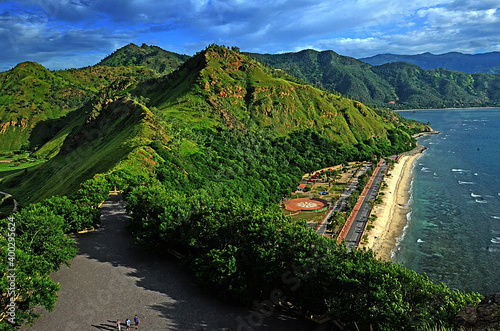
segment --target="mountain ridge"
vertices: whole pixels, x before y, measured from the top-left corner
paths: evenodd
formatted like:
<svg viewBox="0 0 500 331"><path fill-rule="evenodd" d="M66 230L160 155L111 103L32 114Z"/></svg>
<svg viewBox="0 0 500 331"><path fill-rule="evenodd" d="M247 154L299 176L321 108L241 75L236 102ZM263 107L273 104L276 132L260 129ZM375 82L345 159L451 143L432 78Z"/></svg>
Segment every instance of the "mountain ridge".
<svg viewBox="0 0 500 331"><path fill-rule="evenodd" d="M30 133L39 122L58 119L81 107L99 93L119 81L125 81L132 85L145 78L156 75L151 69L137 67L120 67L96 66L56 71L51 71L36 62L23 62L7 72L0 73L0 130L4 138L0 141L0 149L40 148L29 142Z"/></svg>
<svg viewBox="0 0 500 331"><path fill-rule="evenodd" d="M467 73L477 73L500 74L500 52L493 52L474 54L466 54L459 52L451 52L440 54L433 54L429 52L411 55L402 55L389 53L379 54L370 57L360 58L361 61L377 66L392 62L406 62L417 65L427 70L432 69L438 69L442 68Z"/></svg>
<svg viewBox="0 0 500 331"><path fill-rule="evenodd" d="M100 61L97 65L109 66L113 67L134 65L132 66L142 66L155 71L161 75L165 75L171 73L191 56L176 53L165 50L157 46L152 45L150 46L144 43L140 47L133 43L127 45L118 49L111 54Z"/></svg>
<svg viewBox="0 0 500 331"><path fill-rule="evenodd" d="M470 74L444 69L437 69L425 70L416 65L404 62L389 63L378 66L373 66L357 59L341 56L332 51L320 51L309 50L306 58L302 52L269 55L255 54L249 54L260 61L273 67L282 69L310 83L330 91L334 90L349 97L370 105L395 109L448 108L454 107L458 108L484 106L497 106L500 101L500 95L498 91L500 84L500 75L488 74Z"/></svg>
<svg viewBox="0 0 500 331"><path fill-rule="evenodd" d="M245 55L222 47L209 47L205 53L196 55L179 68L177 72L163 79L160 87L156 86L151 92L151 106L175 115L181 111L182 117L192 113L191 109L202 109L201 113L215 112L217 121L225 122L230 127L243 125L244 123L271 128L280 135L284 135L298 128L310 128L322 130L332 138L345 143L356 143L382 134L389 125L372 110L358 102L334 94L319 90L310 85L302 83L284 72L266 68ZM193 83L188 90L182 90L187 81ZM178 74L184 70L191 70L190 76ZM146 91L138 86L141 95ZM201 70L188 67L201 66ZM348 125L349 120L352 125Z"/></svg>

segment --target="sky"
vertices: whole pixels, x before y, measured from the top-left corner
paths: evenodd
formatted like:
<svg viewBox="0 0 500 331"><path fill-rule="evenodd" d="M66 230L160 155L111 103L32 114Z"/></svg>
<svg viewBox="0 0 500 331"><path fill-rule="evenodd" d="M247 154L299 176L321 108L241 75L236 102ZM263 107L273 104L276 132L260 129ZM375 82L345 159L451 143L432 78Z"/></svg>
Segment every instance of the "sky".
<svg viewBox="0 0 500 331"><path fill-rule="evenodd" d="M35 61L52 70L81 67L95 64L117 49L130 43L155 45L172 52L191 55L211 44L239 47L242 51L264 53L296 52L304 49L331 50L343 55L359 58L383 53L414 54L429 52L436 54L457 51L469 54L500 51L500 0L256 0L38 0L8 1L0 0L0 71L5 71L24 61Z"/></svg>

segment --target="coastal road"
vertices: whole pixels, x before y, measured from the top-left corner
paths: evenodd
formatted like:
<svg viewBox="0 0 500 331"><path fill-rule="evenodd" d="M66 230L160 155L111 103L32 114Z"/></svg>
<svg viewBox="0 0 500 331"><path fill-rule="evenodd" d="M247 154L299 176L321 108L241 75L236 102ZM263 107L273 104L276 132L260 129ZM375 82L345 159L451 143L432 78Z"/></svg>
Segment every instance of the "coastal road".
<svg viewBox="0 0 500 331"><path fill-rule="evenodd" d="M42 311L43 315L32 327L24 326L19 330L30 331L116 330L115 323L118 318L123 324L128 317L132 321L136 313L141 319L139 330L237 330L243 331L260 330L313 330L317 326L312 322L292 315L277 308L263 313L244 308L230 306L201 291L194 279L174 258L168 259L152 256L136 247L132 236L124 229L129 220L120 196L112 196L102 207L102 225L97 231L77 236L79 252L69 268L65 266L51 276L54 281L60 283L61 289L53 312L49 313Z"/></svg>
<svg viewBox="0 0 500 331"><path fill-rule="evenodd" d="M374 201L377 197L380 187L387 169L387 165L385 159L381 164L376 174L370 187L365 196L349 230L344 240L348 249L353 250L357 249L359 243L362 238L366 224L370 215L372 207L370 201Z"/></svg>
<svg viewBox="0 0 500 331"><path fill-rule="evenodd" d="M321 235L325 235L327 227L329 223L330 218L336 213L334 212L345 210L346 206L347 200L352 193L356 190L358 183L358 177L365 173L370 167L370 164L364 164L356 176L347 187L336 202L316 231L317 234Z"/></svg>

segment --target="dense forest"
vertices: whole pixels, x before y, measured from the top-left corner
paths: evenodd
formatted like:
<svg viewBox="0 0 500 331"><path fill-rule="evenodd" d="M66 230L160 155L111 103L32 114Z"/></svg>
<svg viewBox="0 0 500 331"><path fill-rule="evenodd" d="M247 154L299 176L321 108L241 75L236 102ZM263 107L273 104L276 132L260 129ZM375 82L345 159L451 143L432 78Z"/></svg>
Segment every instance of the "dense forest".
<svg viewBox="0 0 500 331"><path fill-rule="evenodd" d="M128 228L135 238L138 248L160 255L172 249L182 256L181 263L193 273L202 288L226 301L241 305L291 305L301 314L329 316L347 329L408 330L427 326L452 325L455 314L467 304L477 302L479 295L452 290L444 285L431 283L427 277L393 264L377 260L371 251L348 251L344 245L319 236L304 223L285 217L279 207L279 201L294 189L304 173L345 162L391 155L412 149L416 143L410 134L429 129L424 125L405 120L390 111L373 110L357 102L305 85L287 74L263 66L234 49L212 45L187 61L170 75L155 78L145 77L135 83L97 96L83 107L70 125L47 142L58 153L44 163L28 169L9 173L0 181L0 187L21 198L20 210L10 215L16 226L15 254L18 280L15 299L17 323L31 323L37 316L35 308L39 304L50 310L54 308L58 287L48 276L76 255L74 232L100 223L99 203L105 200L111 187L121 190L131 216ZM9 268L7 233L11 222L7 217L0 224L2 246L1 267L4 275ZM0 321L0 330L12 329L4 313ZM2 312L7 312L10 298L0 297ZM9 283L4 276L0 284L3 293L9 293ZM42 145L29 151L36 155L48 148Z"/></svg>

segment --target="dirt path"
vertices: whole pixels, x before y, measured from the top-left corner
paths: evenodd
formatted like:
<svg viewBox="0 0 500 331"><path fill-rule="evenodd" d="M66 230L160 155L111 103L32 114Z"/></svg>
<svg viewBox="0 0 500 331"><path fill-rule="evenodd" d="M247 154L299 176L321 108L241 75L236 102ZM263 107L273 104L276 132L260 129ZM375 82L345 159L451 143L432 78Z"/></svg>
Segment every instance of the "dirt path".
<svg viewBox="0 0 500 331"><path fill-rule="evenodd" d="M65 331L80 330L117 330L113 327L118 318L124 324L126 318L132 320L135 313L141 318L140 330L314 330L314 325L307 321L284 315L277 311L261 319L253 312L254 324L246 323L252 311L229 306L200 291L193 278L175 262L150 256L135 247L132 238L124 229L128 218L124 210L124 203L116 196L112 196L102 207L102 226L98 231L78 236L79 254L72 262L71 268L64 267L52 276L53 280L61 284L58 301L52 314L46 313L30 328L24 326L21 330Z"/></svg>

